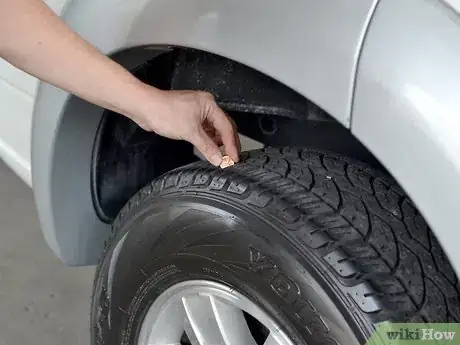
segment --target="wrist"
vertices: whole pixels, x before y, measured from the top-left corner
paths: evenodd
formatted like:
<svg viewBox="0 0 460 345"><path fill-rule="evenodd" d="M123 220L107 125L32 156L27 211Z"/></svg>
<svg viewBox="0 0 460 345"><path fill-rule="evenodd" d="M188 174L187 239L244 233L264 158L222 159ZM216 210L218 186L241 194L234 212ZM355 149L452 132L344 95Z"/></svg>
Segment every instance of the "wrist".
<svg viewBox="0 0 460 345"><path fill-rule="evenodd" d="M132 91L132 95L125 95L128 99L133 100L124 113L130 119L137 123L142 127L149 130L154 130L150 127L157 117L157 114L161 112L161 109L165 103L165 91L163 91L140 81L138 81Z"/></svg>

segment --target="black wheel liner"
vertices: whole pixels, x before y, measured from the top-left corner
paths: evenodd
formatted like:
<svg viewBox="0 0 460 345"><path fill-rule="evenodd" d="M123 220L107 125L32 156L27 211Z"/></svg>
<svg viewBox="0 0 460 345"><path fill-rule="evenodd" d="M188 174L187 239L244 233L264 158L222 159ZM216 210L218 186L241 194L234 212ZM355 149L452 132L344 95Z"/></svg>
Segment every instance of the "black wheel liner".
<svg viewBox="0 0 460 345"><path fill-rule="evenodd" d="M110 241L107 254L100 267L93 300L93 337L103 344L109 310L114 310L113 300L106 299L107 264L114 246L126 231L137 228L133 223L154 205L172 194L197 200L202 193L212 194L222 204L235 205L261 215L265 221L277 225L278 231L289 244L281 245L279 241L272 255L280 262L280 255L287 250L296 258L303 257L305 266L334 301L359 338L367 336L375 323L388 320L414 322L459 322L459 296L458 281L438 243L421 216L410 201L391 179L361 164L333 154L305 149L266 150L249 153L241 163L222 171L201 163L174 170L143 189L124 207L114 224L114 238ZM129 262L129 267L136 267L136 260L119 256L119 262ZM285 320L281 323L288 328L293 323Z"/></svg>

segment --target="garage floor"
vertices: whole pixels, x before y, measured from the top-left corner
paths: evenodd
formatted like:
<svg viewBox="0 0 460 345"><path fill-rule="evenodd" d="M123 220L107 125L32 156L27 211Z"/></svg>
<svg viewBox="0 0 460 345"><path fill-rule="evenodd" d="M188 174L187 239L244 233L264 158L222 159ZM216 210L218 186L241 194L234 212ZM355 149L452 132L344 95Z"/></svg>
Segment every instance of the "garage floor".
<svg viewBox="0 0 460 345"><path fill-rule="evenodd" d="M40 345L89 345L89 306L94 268L71 268L63 266L54 256L46 244L39 227L31 190L0 161L0 345L23 345L27 344Z"/></svg>

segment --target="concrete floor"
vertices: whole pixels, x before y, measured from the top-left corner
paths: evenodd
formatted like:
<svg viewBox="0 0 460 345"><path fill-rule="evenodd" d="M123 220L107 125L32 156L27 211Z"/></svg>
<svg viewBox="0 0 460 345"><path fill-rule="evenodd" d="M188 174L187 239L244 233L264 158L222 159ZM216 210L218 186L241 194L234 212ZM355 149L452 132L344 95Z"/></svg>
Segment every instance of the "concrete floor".
<svg viewBox="0 0 460 345"><path fill-rule="evenodd" d="M0 161L0 345L24 345L28 344L39 345L89 345L89 322L90 298L94 268L72 268L63 266L54 256L46 244L39 227L31 190Z"/></svg>

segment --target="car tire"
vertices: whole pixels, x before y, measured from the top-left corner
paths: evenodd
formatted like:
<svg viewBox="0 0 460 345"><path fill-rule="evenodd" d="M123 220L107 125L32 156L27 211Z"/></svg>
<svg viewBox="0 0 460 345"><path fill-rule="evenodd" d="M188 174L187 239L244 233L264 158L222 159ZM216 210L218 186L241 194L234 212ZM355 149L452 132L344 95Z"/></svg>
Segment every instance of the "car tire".
<svg viewBox="0 0 460 345"><path fill-rule="evenodd" d="M188 282L215 284L251 302L272 320L278 331L287 336L292 344L363 344L380 321L411 322L460 322L458 280L437 240L413 204L392 179L366 165L335 154L309 149L268 149L244 153L240 163L222 170L200 162L171 171L144 188L127 203L113 224L113 233L96 275L92 307L92 344L143 344L140 340L150 308L169 289ZM245 316L249 329L257 344L263 344L273 331ZM206 340L191 340L187 332L188 338L176 344L205 344ZM222 344L232 344L227 338Z"/></svg>

